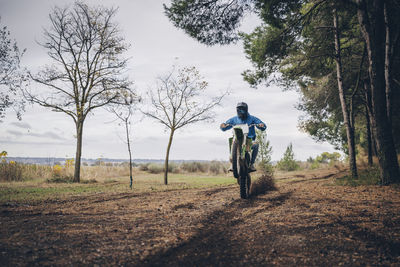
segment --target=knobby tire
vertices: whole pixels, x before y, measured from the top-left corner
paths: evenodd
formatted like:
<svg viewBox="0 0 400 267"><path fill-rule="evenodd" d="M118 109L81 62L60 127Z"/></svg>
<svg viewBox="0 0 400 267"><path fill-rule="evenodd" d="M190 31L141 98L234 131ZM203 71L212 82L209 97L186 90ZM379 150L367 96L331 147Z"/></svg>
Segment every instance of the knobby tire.
<svg viewBox="0 0 400 267"><path fill-rule="evenodd" d="M240 188L240 197L243 199L247 199L249 196L250 186L251 180L250 175L248 172L248 166L241 166L244 165L249 165L250 159L248 154L246 152L246 159L241 162L240 159L240 150L241 148L239 143L236 139L232 145L232 165L233 173L234 177L238 179L238 181Z"/></svg>
<svg viewBox="0 0 400 267"><path fill-rule="evenodd" d="M232 145L232 165L233 173L234 177L239 179L240 169L240 164L239 160L240 150L239 142L236 140L235 140Z"/></svg>
<svg viewBox="0 0 400 267"><path fill-rule="evenodd" d="M240 187L240 196L242 199L246 199L249 197L250 193L251 178L249 173L248 172L248 168L250 164L250 155L247 153L246 152L245 159L242 163L242 164L246 166L241 166L240 171L240 183L239 181Z"/></svg>

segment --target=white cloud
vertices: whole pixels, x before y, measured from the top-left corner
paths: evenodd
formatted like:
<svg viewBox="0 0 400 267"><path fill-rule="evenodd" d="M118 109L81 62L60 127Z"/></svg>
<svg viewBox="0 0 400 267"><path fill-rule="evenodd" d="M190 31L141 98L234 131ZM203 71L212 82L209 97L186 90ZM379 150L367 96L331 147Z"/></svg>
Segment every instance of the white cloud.
<svg viewBox="0 0 400 267"><path fill-rule="evenodd" d="M13 136L18 137L23 135L23 133L19 131L13 130L7 130L6 133L8 133L12 135Z"/></svg>
<svg viewBox="0 0 400 267"><path fill-rule="evenodd" d="M29 123L23 122L21 122L17 121L19 122L11 122L10 125L17 126L15 127L26 129L31 129L31 127Z"/></svg>

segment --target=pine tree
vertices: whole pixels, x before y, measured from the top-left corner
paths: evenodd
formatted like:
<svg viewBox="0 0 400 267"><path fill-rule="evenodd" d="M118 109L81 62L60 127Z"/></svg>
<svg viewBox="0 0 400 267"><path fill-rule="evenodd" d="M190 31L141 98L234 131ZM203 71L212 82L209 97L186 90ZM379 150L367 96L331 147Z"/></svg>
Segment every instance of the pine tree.
<svg viewBox="0 0 400 267"><path fill-rule="evenodd" d="M274 170L274 168L271 161L272 149L271 144L270 146L270 141L266 139L266 133L262 131L258 130L256 130L257 132L256 137L256 141L259 145L259 154L257 160L258 169L262 171L265 175L273 176Z"/></svg>
<svg viewBox="0 0 400 267"><path fill-rule="evenodd" d="M294 154L292 144L291 142L286 149L285 153L284 153L283 157L277 164L278 169L286 171L293 171L299 169L300 167L294 158Z"/></svg>

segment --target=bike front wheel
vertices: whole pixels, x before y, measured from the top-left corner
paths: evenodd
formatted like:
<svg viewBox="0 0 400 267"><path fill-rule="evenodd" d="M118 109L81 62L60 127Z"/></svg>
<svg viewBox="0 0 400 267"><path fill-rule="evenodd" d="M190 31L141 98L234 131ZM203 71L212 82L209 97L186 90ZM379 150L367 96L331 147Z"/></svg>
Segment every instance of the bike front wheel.
<svg viewBox="0 0 400 267"><path fill-rule="evenodd" d="M236 140L235 140L232 145L232 164L233 174L235 178L239 178L241 172L240 163L240 145L238 141Z"/></svg>

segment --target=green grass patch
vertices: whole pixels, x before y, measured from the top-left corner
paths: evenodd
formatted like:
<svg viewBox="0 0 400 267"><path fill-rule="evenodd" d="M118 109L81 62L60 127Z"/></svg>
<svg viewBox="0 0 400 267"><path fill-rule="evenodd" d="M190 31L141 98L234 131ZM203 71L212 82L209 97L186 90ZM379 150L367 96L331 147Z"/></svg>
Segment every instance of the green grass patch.
<svg viewBox="0 0 400 267"><path fill-rule="evenodd" d="M122 193L133 192L138 193L147 192L162 191L177 190L193 188L201 188L225 185L235 184L236 180L232 176L220 175L178 174L169 174L168 179L168 185L163 185L163 174L158 174L139 173L133 177L133 191L129 187L129 177L122 177L108 178L101 180L90 179L84 180L80 183L72 183L66 180L52 181L51 182L44 179L25 182L12 182L0 183L0 204L9 202L26 203L33 203L48 200L52 200L63 199L71 197L90 195L98 193Z"/></svg>
<svg viewBox="0 0 400 267"><path fill-rule="evenodd" d="M336 185L345 186L350 186L371 185L379 185L380 183L380 175L379 168L375 166L366 169L360 170L359 171L359 175L358 179L354 179L349 175L344 176L336 179L335 182Z"/></svg>
<svg viewBox="0 0 400 267"><path fill-rule="evenodd" d="M72 184L68 185L64 184L57 184L54 186L8 186L10 185L5 186L1 185L0 188L0 203L11 202L19 202L28 203L52 199L62 199L68 196L75 196L94 193L101 192L105 191L99 186L94 186L91 184Z"/></svg>

